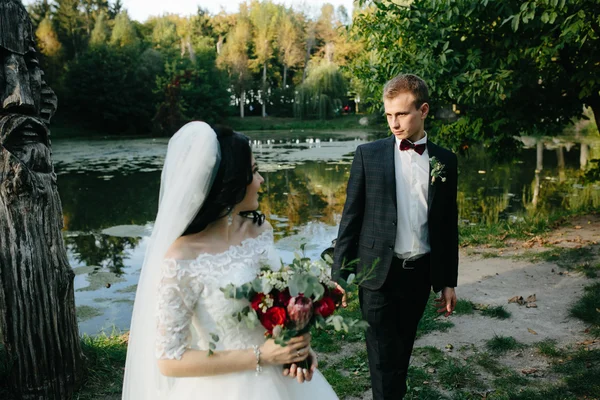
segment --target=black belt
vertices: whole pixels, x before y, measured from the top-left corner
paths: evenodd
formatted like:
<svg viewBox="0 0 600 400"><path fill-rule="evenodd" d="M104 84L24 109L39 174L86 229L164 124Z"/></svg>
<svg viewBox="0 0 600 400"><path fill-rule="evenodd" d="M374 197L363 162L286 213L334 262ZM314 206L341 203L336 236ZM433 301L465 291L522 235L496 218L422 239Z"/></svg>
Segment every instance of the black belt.
<svg viewBox="0 0 600 400"><path fill-rule="evenodd" d="M394 259L401 263L403 269L407 269L411 270L429 264L430 258L430 252L416 259L405 258L401 258L394 254Z"/></svg>

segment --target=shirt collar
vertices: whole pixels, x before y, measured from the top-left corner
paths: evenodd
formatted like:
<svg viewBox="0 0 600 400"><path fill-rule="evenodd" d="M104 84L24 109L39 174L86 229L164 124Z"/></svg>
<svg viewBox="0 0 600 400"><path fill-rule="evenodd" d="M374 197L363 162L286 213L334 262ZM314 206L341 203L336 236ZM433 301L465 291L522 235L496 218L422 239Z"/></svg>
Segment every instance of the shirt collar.
<svg viewBox="0 0 600 400"><path fill-rule="evenodd" d="M428 136L426 131L424 131L424 137L414 143L415 145L420 144L426 144L427 142ZM400 143L400 138L399 140L396 136L395 138L396 143L396 147L399 147Z"/></svg>

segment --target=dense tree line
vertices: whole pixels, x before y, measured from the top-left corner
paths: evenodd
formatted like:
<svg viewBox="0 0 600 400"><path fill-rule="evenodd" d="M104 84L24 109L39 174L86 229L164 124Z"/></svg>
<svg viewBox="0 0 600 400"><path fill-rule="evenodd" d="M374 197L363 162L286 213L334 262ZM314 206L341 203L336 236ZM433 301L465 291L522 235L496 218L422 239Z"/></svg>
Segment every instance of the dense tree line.
<svg viewBox="0 0 600 400"><path fill-rule="evenodd" d="M584 107L591 108L597 122L600 114L600 0L538 0L534 1L512 0L500 1L478 0L403 0L394 2L378 1L365 8L354 19L355 32L367 43L368 51L353 61L353 70L368 98L379 99L383 82L399 72L412 72L421 75L430 83L437 119L431 127L438 135L440 140L456 148L466 148L471 144L482 142L499 155L512 156L518 135L557 135L575 119L583 118Z"/></svg>
<svg viewBox="0 0 600 400"><path fill-rule="evenodd" d="M346 28L351 23L347 11L325 3L318 16L310 18L305 14L268 1L243 3L237 13L211 15L201 8L192 16L167 15L152 17L144 22L132 21L120 0L39 0L27 7L33 21L47 81L58 93L61 103L58 120L107 133L143 133L170 134L189 119L200 119L213 123L234 115L291 116L306 118L329 118L340 113L342 104L347 102L351 80L342 70L360 50L360 43L351 40ZM324 79L339 85L325 94L312 83ZM326 73L326 77L313 76L321 73Z"/></svg>

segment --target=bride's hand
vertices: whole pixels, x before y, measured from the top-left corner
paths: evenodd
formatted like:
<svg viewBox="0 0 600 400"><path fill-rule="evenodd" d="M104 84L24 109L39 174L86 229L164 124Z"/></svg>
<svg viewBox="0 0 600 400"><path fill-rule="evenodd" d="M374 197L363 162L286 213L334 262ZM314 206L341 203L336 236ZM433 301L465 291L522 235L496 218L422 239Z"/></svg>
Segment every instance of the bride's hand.
<svg viewBox="0 0 600 400"><path fill-rule="evenodd" d="M309 351L310 361L311 359L311 365L309 369L299 368L294 362L289 369L284 369L283 374L285 376L289 376L297 379L299 383L303 383L305 381L311 381L314 373L318 365L317 357L315 352L311 348Z"/></svg>
<svg viewBox="0 0 600 400"><path fill-rule="evenodd" d="M310 342L310 333L303 334L305 335L292 338L288 341L286 346L282 346L278 344L272 339L267 340L260 348L261 358L261 362L265 365L278 365L296 363L303 361L309 356Z"/></svg>

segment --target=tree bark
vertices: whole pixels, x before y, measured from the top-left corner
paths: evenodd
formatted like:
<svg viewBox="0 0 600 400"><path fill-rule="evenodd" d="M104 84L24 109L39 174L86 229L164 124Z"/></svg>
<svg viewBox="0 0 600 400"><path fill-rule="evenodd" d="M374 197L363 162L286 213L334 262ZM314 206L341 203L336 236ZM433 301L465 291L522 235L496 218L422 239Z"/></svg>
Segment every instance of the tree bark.
<svg viewBox="0 0 600 400"><path fill-rule="evenodd" d="M267 67L267 63L265 62L263 66L263 76L262 81L263 79L263 86L262 84L263 89L262 94L262 117L264 118L267 116L266 111L267 91L266 77Z"/></svg>
<svg viewBox="0 0 600 400"><path fill-rule="evenodd" d="M54 399L58 400L71 399L82 373L82 356L77 326L73 285L74 273L69 266L61 232L62 220L61 204L56 188L56 177L34 177L16 163L11 163L7 149L2 149L0 200L0 326L7 356L8 384L18 399L31 400Z"/></svg>
<svg viewBox="0 0 600 400"><path fill-rule="evenodd" d="M19 400L69 400L82 377L83 361L77 325L73 285L74 274L69 265L61 231L63 220L55 173L52 165L48 125L57 105L56 95L44 82L37 62L26 62L24 49L36 42L29 17L20 0L1 0L0 5L0 34L3 42L0 50L0 335L5 352L4 367L10 392Z"/></svg>

